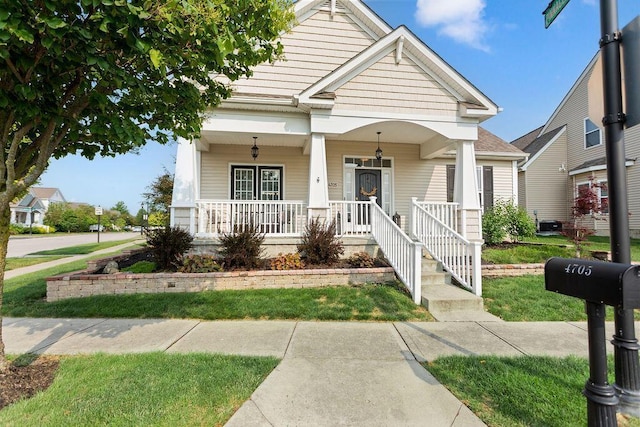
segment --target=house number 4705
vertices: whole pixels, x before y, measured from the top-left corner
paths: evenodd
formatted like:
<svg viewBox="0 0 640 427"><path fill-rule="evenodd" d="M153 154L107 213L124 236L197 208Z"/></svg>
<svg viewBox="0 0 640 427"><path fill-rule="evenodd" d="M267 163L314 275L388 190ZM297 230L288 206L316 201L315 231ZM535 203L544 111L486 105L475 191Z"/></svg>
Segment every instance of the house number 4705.
<svg viewBox="0 0 640 427"><path fill-rule="evenodd" d="M588 265L576 264L568 264L565 268L565 272L568 274L576 274L580 275L589 276L592 274L592 266Z"/></svg>

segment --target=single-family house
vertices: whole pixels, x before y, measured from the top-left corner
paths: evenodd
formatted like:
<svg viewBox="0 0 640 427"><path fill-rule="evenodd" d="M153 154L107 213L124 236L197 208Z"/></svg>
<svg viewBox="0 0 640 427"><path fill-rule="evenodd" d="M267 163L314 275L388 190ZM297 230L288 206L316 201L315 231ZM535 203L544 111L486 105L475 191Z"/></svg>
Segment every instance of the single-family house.
<svg viewBox="0 0 640 427"><path fill-rule="evenodd" d="M58 188L40 187L31 187L26 195L16 202L10 204L11 218L11 223L18 224L28 227L32 225L43 225L44 217L49 207L50 203L61 202L65 202L66 200Z"/></svg>
<svg viewBox="0 0 640 427"><path fill-rule="evenodd" d="M518 171L519 203L534 218L539 222L541 231L551 231L545 224L555 228L554 221L561 223L571 221L572 206L582 186L592 186L602 204L602 211L583 217L581 225L591 228L599 235L609 235L608 208L607 170L605 146L605 132L602 123L603 112L602 63L599 52L589 63L548 120L543 126L515 140L512 144L529 154L528 160L520 162ZM635 125L624 130L628 190L630 229L632 237L640 238L640 198L635 196L640 193L640 166L637 162L640 152L640 126Z"/></svg>
<svg viewBox="0 0 640 427"><path fill-rule="evenodd" d="M206 114L199 140L179 142L170 223L187 228L201 241L209 241L246 223L258 224L269 239L297 239L310 217L336 221L337 231L346 244L363 239L378 245L397 270L400 264L415 266L410 254L391 254L405 245L414 249L416 239L462 283L479 291L479 248L482 241L481 212L497 198L517 199L517 163L526 155L478 126L499 112L498 106L404 26L393 29L361 0L298 0L294 5L298 23L282 37L284 59L255 67L252 77L231 83L234 95ZM477 274L476 287L470 281L471 270Z"/></svg>

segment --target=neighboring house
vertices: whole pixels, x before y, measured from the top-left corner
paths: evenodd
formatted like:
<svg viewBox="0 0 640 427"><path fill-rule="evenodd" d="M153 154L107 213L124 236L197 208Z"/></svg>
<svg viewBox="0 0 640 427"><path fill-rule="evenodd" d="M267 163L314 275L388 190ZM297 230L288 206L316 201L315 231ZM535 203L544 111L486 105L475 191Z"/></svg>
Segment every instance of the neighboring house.
<svg viewBox="0 0 640 427"><path fill-rule="evenodd" d="M376 203L384 214L383 222L394 215L404 231L411 234L417 223L415 206L428 210L442 225L451 227L470 242L481 242L481 211L499 198L517 199L517 163L526 155L478 126L498 113L498 106L450 66L403 25L394 30L360 0L300 0L294 4L298 24L282 38L285 60L255 67L253 77L232 83L233 96L205 115L200 140L179 142L170 223L187 228L200 239L217 238L221 233L236 230L239 223L257 223L268 237L300 237L308 218L316 217L336 220L343 241L352 236L372 236L380 243L371 224Z"/></svg>
<svg viewBox="0 0 640 427"><path fill-rule="evenodd" d="M571 220L571 208L581 186L588 186L591 180L601 186L595 189L602 204L605 208L608 202L605 133L602 124L603 108L601 55L597 54L591 61L549 119L543 126L516 140L512 144L529 154L529 158L518 166L519 204L524 207L531 216L539 221L558 221L565 222ZM631 237L640 237L640 183L640 168L636 160L640 154L640 125L625 129L626 163ZM603 212L586 217L584 225L593 229L601 236L610 233L607 208Z"/></svg>
<svg viewBox="0 0 640 427"><path fill-rule="evenodd" d="M20 224L25 226L36 225L43 225L44 217L49 207L50 203L61 202L66 201L60 190L56 188L38 187L32 187L24 197L16 203L10 204L11 216L11 223Z"/></svg>

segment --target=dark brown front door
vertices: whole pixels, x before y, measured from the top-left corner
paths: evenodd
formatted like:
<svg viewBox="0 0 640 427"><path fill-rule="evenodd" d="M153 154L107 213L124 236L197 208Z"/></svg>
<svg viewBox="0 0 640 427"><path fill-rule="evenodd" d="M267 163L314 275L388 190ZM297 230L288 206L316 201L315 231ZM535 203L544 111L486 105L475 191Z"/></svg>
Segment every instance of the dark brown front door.
<svg viewBox="0 0 640 427"><path fill-rule="evenodd" d="M356 184L356 195L358 201L368 201L370 196L375 196L377 204L381 206L381 171L377 170L356 170L355 178Z"/></svg>

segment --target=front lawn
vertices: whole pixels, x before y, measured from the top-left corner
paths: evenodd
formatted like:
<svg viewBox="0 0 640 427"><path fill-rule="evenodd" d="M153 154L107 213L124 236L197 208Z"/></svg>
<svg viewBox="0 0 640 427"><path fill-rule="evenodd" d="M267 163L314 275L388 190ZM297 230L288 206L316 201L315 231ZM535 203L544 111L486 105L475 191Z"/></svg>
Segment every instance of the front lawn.
<svg viewBox="0 0 640 427"><path fill-rule="evenodd" d="M525 276L494 278L483 278L483 296L485 309L491 313L506 321L586 321L584 301L571 297L545 290L544 275L526 275ZM614 313L612 307L607 307L607 320L612 321ZM640 312L636 311L636 319L640 320Z"/></svg>
<svg viewBox="0 0 640 427"><path fill-rule="evenodd" d="M85 255L100 250L109 248L127 243L131 243L140 239L135 238L133 239L129 239L114 241L110 241L98 243L91 243L73 246L50 250L41 251L30 254L31 255Z"/></svg>
<svg viewBox="0 0 640 427"><path fill-rule="evenodd" d="M30 399L24 400L9 406L0 411L0 425L11 426L94 426L98 425L131 426L163 425L170 426L218 426L224 424L278 364L278 359L267 357L246 357L198 354L180 355L161 353L114 355L102 355L63 357L54 382L47 390Z"/></svg>
<svg viewBox="0 0 640 427"><path fill-rule="evenodd" d="M399 283L300 289L273 289L230 291L213 291L197 293L146 294L98 296L72 299L46 303L46 277L86 268L86 261L77 262L7 280L5 284L2 312L3 316L22 317L106 317L129 318L195 318L208 320L231 319L347 320L405 321L414 320L431 321L432 317L424 307L415 305Z"/></svg>
<svg viewBox="0 0 640 427"><path fill-rule="evenodd" d="M494 427L535 426L563 427L587 425L586 400L581 392L589 375L588 360L576 357L558 358L534 356L508 357L481 356L452 356L440 358L423 366L487 424ZM623 417L618 415L619 426L640 426L640 419ZM613 382L613 374L614 364L612 355L608 362L610 382Z"/></svg>

